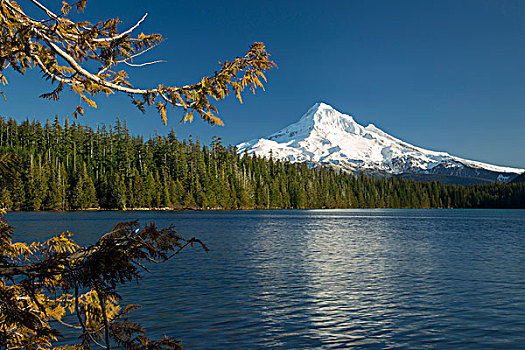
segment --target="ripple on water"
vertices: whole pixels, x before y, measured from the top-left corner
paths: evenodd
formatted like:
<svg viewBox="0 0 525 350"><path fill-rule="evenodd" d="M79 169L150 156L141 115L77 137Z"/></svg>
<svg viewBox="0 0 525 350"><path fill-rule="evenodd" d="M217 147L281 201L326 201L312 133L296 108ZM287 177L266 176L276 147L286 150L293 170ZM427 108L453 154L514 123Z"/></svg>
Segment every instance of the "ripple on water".
<svg viewBox="0 0 525 350"><path fill-rule="evenodd" d="M195 213L142 212L136 213L8 213L8 220L16 227L19 237L41 239L49 235L43 227L54 227L80 233L79 237L85 242L93 241L116 222L136 218L145 221L155 219L159 226L174 223L187 237L198 236L213 250L207 255L198 249L185 250L177 259L153 269L153 273L144 277L140 286L130 284L123 289L125 301L144 305L135 314L153 336L172 335L180 338L188 349L313 348L447 348L469 349L492 348L525 348L525 271L522 266L525 259L525 211L464 210L329 210L325 211L282 211Z"/></svg>

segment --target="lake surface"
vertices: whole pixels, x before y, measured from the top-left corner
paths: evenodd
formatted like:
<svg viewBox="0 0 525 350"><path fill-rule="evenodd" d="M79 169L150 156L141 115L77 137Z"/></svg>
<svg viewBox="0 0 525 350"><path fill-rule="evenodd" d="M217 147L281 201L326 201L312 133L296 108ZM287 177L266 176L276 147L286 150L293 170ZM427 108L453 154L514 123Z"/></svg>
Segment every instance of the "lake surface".
<svg viewBox="0 0 525 350"><path fill-rule="evenodd" d="M197 212L90 212L68 213L9 213L6 218L14 226L17 240L40 240L63 230L75 231L77 240L84 243L93 242L117 222L138 219L142 222L154 220L160 228L173 223L184 236L201 238L211 250L209 254L197 247L188 249L169 262L155 266L152 274L145 275L140 286L129 285L122 289L125 303L140 303L144 307L134 313L154 338L167 334L181 340L187 349L240 349L273 348L296 349L332 348L443 348L450 349L525 348L525 210L290 210L284 211Z"/></svg>

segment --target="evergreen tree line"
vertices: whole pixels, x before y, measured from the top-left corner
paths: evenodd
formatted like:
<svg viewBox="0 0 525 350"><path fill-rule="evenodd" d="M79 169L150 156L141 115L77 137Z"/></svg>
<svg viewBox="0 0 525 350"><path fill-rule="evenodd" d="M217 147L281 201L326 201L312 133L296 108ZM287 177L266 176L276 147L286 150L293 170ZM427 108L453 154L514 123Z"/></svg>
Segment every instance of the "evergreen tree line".
<svg viewBox="0 0 525 350"><path fill-rule="evenodd" d="M389 178L378 179L345 174L329 168L296 164L237 153L234 147L224 145L215 137L209 147L191 139L180 141L172 130L165 136L157 135L146 140L141 136L132 136L124 123L117 119L115 125L101 125L94 129L66 120L61 124L57 118L42 125L39 121L17 121L0 117L0 153L16 153L21 159L20 170L14 179L2 180L0 198L10 210L71 210L97 207L109 209L140 208L203 209L323 208L525 208L525 183L510 184L500 183L465 186Z"/></svg>

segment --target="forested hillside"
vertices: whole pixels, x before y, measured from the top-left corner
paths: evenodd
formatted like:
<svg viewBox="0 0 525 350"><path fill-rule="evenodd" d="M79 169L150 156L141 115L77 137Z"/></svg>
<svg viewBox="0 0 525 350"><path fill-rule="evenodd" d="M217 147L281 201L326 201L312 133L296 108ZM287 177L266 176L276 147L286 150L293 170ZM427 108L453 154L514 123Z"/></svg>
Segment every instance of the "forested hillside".
<svg viewBox="0 0 525 350"><path fill-rule="evenodd" d="M201 145L198 140L178 140L173 130L166 136L157 136L146 140L141 136L132 136L124 124L118 119L114 126L100 125L96 130L67 120L62 125L57 118L42 125L39 121L26 121L19 123L12 119L0 118L0 153L14 152L21 157L21 170L14 180L3 180L0 196L10 210L66 210L98 207L103 208L239 209L262 208L371 208L378 207L401 208L476 208L480 207L525 208L525 184L497 184L466 186L443 185L437 182L419 182L394 178L382 179L350 176L327 168L310 168L303 164L293 164L238 154L233 147L221 145L220 139L215 139L210 146Z"/></svg>
<svg viewBox="0 0 525 350"><path fill-rule="evenodd" d="M512 182L515 183L525 183L525 173L522 174L515 178Z"/></svg>

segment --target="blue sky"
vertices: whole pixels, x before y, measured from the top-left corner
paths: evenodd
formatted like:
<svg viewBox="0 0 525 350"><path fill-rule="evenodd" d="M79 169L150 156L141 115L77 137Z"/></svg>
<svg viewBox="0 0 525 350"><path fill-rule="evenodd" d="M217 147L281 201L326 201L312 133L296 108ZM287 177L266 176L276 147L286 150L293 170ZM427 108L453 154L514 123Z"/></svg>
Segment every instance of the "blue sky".
<svg viewBox="0 0 525 350"><path fill-rule="evenodd" d="M137 32L162 33L168 40L144 58L167 59L167 63L133 70L131 74L136 86L147 87L162 84L180 85L194 82L218 68L217 61L243 55L252 42L263 41L279 67L267 74L269 81L264 92L245 94L243 105L233 98L217 103L225 127L212 127L199 120L180 126L181 111L171 111L168 127L164 127L153 109L144 115L130 105L126 96L100 97L97 101L99 110L87 110L80 122L84 124L111 123L118 117L126 119L132 133L148 135L158 130L162 135L172 127L182 139L191 135L207 142L215 135L232 144L269 134L295 121L316 101L323 101L354 117L361 124L373 123L390 134L419 146L491 163L525 168L525 2L503 0L375 1L371 0L279 1L112 1L90 0L84 17L91 21L119 16L123 21L122 29L126 29L148 12L148 18ZM61 119L72 112L79 98L69 93L58 102L45 102L37 97L50 89L49 83L41 80L36 69L23 77L6 71L10 84L4 87L8 100L0 102L0 114L20 120L27 118L44 120L58 114ZM46 0L46 4L58 11L61 2ZM32 6L27 0L18 3L28 9Z"/></svg>

